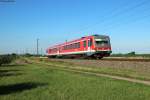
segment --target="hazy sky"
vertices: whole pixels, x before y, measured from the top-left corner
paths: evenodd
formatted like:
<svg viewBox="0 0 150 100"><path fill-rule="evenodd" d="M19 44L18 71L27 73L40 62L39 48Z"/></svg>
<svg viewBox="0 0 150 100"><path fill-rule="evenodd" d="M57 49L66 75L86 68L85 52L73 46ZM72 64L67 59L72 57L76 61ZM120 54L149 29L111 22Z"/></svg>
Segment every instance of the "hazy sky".
<svg viewBox="0 0 150 100"><path fill-rule="evenodd" d="M22 53L26 52L35 53L36 49L36 39L39 38L39 42L40 50L42 47L42 52L45 52L45 49L51 45L56 44L62 43L66 40L70 40L82 37L82 36L94 34L99 34L110 35L113 53L117 53L135 51L139 53L150 53L150 0L14 0L17 2L0 2L0 54L5 53L11 53L13 52Z"/></svg>

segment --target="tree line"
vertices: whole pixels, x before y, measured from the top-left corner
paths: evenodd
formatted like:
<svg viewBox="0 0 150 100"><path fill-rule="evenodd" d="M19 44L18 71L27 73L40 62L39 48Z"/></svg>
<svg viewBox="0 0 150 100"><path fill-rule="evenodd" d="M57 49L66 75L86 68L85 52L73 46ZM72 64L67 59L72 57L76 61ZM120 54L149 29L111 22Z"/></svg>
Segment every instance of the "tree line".
<svg viewBox="0 0 150 100"><path fill-rule="evenodd" d="M150 54L138 54L134 51L127 53L122 54L124 53L111 54L111 57L150 57Z"/></svg>

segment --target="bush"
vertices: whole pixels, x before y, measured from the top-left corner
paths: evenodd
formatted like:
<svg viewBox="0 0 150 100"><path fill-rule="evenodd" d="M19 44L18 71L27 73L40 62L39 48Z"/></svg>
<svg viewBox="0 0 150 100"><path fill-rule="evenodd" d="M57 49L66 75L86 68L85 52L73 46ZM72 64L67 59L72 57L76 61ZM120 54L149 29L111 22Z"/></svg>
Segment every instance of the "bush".
<svg viewBox="0 0 150 100"><path fill-rule="evenodd" d="M126 55L131 56L135 56L137 54L133 51L131 52L130 52Z"/></svg>
<svg viewBox="0 0 150 100"><path fill-rule="evenodd" d="M32 57L33 55L29 53L27 53L23 56L28 57Z"/></svg>
<svg viewBox="0 0 150 100"><path fill-rule="evenodd" d="M17 58L17 55L13 54L11 55L0 55L0 66L3 64L10 64L13 60Z"/></svg>
<svg viewBox="0 0 150 100"><path fill-rule="evenodd" d="M2 57L0 55L0 67L2 64Z"/></svg>

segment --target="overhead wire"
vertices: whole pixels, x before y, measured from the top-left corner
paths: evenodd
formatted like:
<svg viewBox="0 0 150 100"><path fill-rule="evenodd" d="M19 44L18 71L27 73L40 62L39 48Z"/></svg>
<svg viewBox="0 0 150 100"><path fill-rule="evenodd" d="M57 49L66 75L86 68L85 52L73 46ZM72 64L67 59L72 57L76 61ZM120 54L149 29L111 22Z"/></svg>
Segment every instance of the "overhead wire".
<svg viewBox="0 0 150 100"><path fill-rule="evenodd" d="M127 7L127 5L125 5L127 8L124 9L116 13L114 13L115 12L115 9L114 9L114 12L112 12L112 14L109 14L110 16L107 17L107 16L103 16L103 20L101 20L100 22L99 21L96 23L78 31L78 33L81 33L81 31L89 29L97 25L103 24L111 20L113 17L119 17L119 16L122 16L123 14L126 14L126 13L133 11L134 9L138 8L146 4L149 2L149 0L145 0L141 2L136 4L134 6ZM105 18L106 17L106 18Z"/></svg>
<svg viewBox="0 0 150 100"><path fill-rule="evenodd" d="M108 24L110 25L105 25L105 29L103 30L107 31L105 30L110 30L111 28L115 29L113 28L117 28L121 26L126 24L135 22L146 19L146 18L150 17L150 14L144 14L138 15L136 13L132 13L130 14L127 16L127 15L120 19L118 23L117 21L110 23ZM147 13L148 13L150 8L146 9L144 9L142 13L147 11ZM124 18L127 17L128 17L129 18ZM138 13L139 13L139 12L138 11ZM124 23L124 21L125 21L125 22Z"/></svg>

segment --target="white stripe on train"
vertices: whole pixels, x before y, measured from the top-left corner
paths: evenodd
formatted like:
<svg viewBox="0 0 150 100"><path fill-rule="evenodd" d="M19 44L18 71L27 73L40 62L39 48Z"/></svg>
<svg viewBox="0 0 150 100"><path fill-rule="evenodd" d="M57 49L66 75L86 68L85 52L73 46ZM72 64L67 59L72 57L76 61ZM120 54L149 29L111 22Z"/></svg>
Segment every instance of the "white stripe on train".
<svg viewBox="0 0 150 100"><path fill-rule="evenodd" d="M74 52L62 53L49 54L46 54L50 56L51 55L60 55L73 54L79 54L91 52L94 53L92 52L96 52L96 50L91 50L87 51L82 51ZM108 50L101 50L104 51L110 51ZM99 49L99 51L100 51L100 50Z"/></svg>

